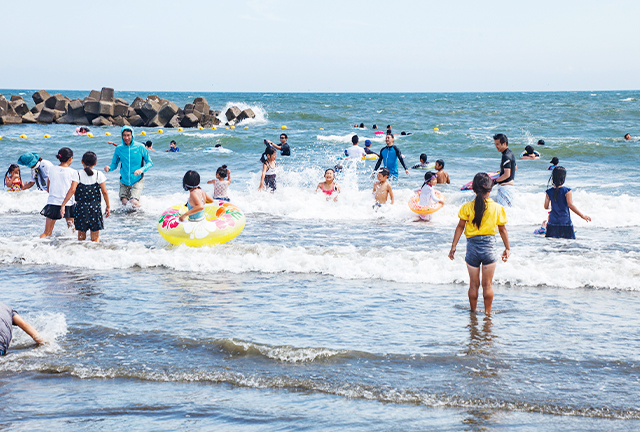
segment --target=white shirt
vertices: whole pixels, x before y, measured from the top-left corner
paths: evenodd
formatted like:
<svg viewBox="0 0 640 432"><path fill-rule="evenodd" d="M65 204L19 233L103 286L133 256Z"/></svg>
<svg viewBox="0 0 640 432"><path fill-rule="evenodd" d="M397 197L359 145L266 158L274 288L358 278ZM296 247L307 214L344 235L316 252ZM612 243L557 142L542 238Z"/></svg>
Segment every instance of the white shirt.
<svg viewBox="0 0 640 432"><path fill-rule="evenodd" d="M436 197L434 188L427 184L422 187L420 195L420 199L419 204L423 206L427 206L435 203L440 200Z"/></svg>
<svg viewBox="0 0 640 432"><path fill-rule="evenodd" d="M101 184L106 181L106 177L104 173L94 168L93 171L93 176L88 176L84 169L78 171L79 177L79 183L89 185L96 183Z"/></svg>
<svg viewBox="0 0 640 432"><path fill-rule="evenodd" d="M49 194L47 204L61 206L71 186L73 181L78 182L79 179L77 171L69 167L53 166L49 171ZM70 206L75 204L75 198L73 195L66 205Z"/></svg>
<svg viewBox="0 0 640 432"><path fill-rule="evenodd" d="M365 152L363 148L358 146L359 145L352 145L351 147L346 150L348 157L354 159L363 158L361 157L365 155Z"/></svg>
<svg viewBox="0 0 640 432"><path fill-rule="evenodd" d="M46 160L39 161L39 169L43 183L40 185L45 191L46 189L50 170L55 166L51 162ZM35 168L31 168L31 181L35 183L36 181L36 177Z"/></svg>

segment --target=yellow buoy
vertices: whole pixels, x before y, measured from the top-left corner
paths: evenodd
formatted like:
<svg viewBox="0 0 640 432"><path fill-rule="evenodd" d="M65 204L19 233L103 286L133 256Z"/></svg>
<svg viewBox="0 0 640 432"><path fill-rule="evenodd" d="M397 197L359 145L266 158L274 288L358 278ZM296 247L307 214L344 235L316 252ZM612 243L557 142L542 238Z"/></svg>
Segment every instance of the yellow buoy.
<svg viewBox="0 0 640 432"><path fill-rule="evenodd" d="M145 131L141 131L140 134L140 135L145 136L146 134L146 132Z"/></svg>
<svg viewBox="0 0 640 432"><path fill-rule="evenodd" d="M248 126L245 126L244 129L248 129Z"/></svg>
<svg viewBox="0 0 640 432"><path fill-rule="evenodd" d="M0 136L0 140L4 137Z"/></svg>
<svg viewBox="0 0 640 432"><path fill-rule="evenodd" d="M320 130L324 130L324 128L320 128Z"/></svg>
<svg viewBox="0 0 640 432"><path fill-rule="evenodd" d="M49 134L45 134L44 137L45 138L50 138L51 136Z"/></svg>
<svg viewBox="0 0 640 432"><path fill-rule="evenodd" d="M230 129L235 129L235 126L230 126Z"/></svg>
<svg viewBox="0 0 640 432"><path fill-rule="evenodd" d="M200 130L204 130L204 127L200 126L197 128Z"/></svg>
<svg viewBox="0 0 640 432"><path fill-rule="evenodd" d="M287 126L284 125L280 128L283 129L287 129Z"/></svg>
<svg viewBox="0 0 640 432"><path fill-rule="evenodd" d="M161 133L165 132L161 129L158 129L157 133L163 134Z"/></svg>
<svg viewBox="0 0 640 432"><path fill-rule="evenodd" d="M183 129L184 128L180 127L179 126L178 131L183 131Z"/></svg>
<svg viewBox="0 0 640 432"><path fill-rule="evenodd" d="M212 126L211 129L215 130L218 129L214 126Z"/></svg>
<svg viewBox="0 0 640 432"><path fill-rule="evenodd" d="M91 137L95 136L91 133L89 133L85 136Z"/></svg>
<svg viewBox="0 0 640 432"><path fill-rule="evenodd" d="M23 134L19 136L21 137L19 138L26 139L27 137L27 135Z"/></svg>
<svg viewBox="0 0 640 432"><path fill-rule="evenodd" d="M439 128L435 127L437 128L434 128L434 131L439 131Z"/></svg>
<svg viewBox="0 0 640 432"><path fill-rule="evenodd" d="M109 136L112 134L109 132L105 132L105 136Z"/></svg>

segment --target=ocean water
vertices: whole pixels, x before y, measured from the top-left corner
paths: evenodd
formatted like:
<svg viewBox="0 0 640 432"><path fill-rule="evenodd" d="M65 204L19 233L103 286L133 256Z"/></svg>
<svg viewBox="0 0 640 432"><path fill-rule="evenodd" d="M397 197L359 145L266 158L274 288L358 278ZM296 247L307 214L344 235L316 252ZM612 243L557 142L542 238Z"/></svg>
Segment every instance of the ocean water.
<svg viewBox="0 0 640 432"><path fill-rule="evenodd" d="M639 429L640 332L636 323L640 310L640 171L638 167L640 91L612 92L399 94L160 93L180 106L204 95L213 109L251 107L258 116L231 129L170 131L136 127L137 141L154 141L153 167L147 174L141 210L133 213L117 204L118 173L107 173L107 186L114 211L101 234L102 244L81 243L59 222L50 239L40 240L46 194L32 190L16 193L0 192L0 301L11 305L51 343L38 348L17 328L8 355L0 358L0 426L18 430L51 429L106 430L125 425L128 429L325 430L630 430ZM493 315L469 312L463 238L454 261L447 259L459 207L474 196L459 189L477 172L498 170L500 159L491 136L505 132L516 156L530 143L543 155L539 161L519 161L516 177L517 204L508 211L512 258L496 267ZM171 246L157 233L156 222L163 209L188 199L180 184L186 170L196 169L205 183L223 163L231 169L230 198L246 213L247 227L234 241L216 247L192 248ZM420 153L443 160L453 184L438 186L447 203L429 222L421 222L406 206L413 190L422 186L424 172L411 170L392 183L396 203L375 213L371 194L373 161L345 162L339 158L355 132L378 150L385 144L370 128L375 123L383 130L391 123L408 166L417 163ZM82 153L96 151L99 168L109 163L120 128L92 128L96 137L79 137L69 125L18 125L0 127L3 168L16 161L24 151L35 151L53 163L59 147L70 146L77 157L72 167L79 168ZM547 214L543 207L550 157L559 157L578 208L593 219L588 223L573 215L577 240L548 239L533 234ZM293 156L279 158L278 190L274 194L258 192L264 138L276 142L285 124ZM345 164L337 179L343 191L335 204L313 191L328 167ZM29 100L33 90L0 90L3 95L22 94ZM171 139L178 141L180 153L165 153ZM128 101L147 93L116 92ZM84 97L87 92L66 92L69 97ZM226 151L206 150L220 143ZM352 128L363 121L369 129Z"/></svg>

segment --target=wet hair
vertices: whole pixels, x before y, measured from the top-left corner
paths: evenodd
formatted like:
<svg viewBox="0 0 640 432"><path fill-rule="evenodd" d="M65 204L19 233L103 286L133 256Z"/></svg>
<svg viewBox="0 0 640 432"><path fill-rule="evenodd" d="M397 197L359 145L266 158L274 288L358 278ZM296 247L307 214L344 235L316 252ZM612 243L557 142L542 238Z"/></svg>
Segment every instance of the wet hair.
<svg viewBox="0 0 640 432"><path fill-rule="evenodd" d="M355 146L359 141L359 139L357 135L354 135L351 139L352 142Z"/></svg>
<svg viewBox="0 0 640 432"><path fill-rule="evenodd" d="M424 182L422 186L423 187L429 183L432 178L436 177L436 174L431 171L427 171L429 172L426 172L424 178Z"/></svg>
<svg viewBox="0 0 640 432"><path fill-rule="evenodd" d="M70 160L73 156L73 152L70 148L66 147L64 147L59 150L57 155L56 156L58 160L62 163L65 163Z"/></svg>
<svg viewBox="0 0 640 432"><path fill-rule="evenodd" d="M152 146L152 141L149 140L145 142L145 146L148 148L151 148Z"/></svg>
<svg viewBox="0 0 640 432"><path fill-rule="evenodd" d="M372 129L378 129L377 124L374 124L372 127Z"/></svg>
<svg viewBox="0 0 640 432"><path fill-rule="evenodd" d="M545 145L545 141L541 139L536 143L539 145Z"/></svg>
<svg viewBox="0 0 640 432"><path fill-rule="evenodd" d="M386 128L390 130L391 129L391 125L387 125L387 127Z"/></svg>
<svg viewBox="0 0 640 432"><path fill-rule="evenodd" d="M632 136L628 133L627 132L624 136L625 139L630 139L631 137ZM627 138L628 137L630 138Z"/></svg>
<svg viewBox="0 0 640 432"><path fill-rule="evenodd" d="M325 170L325 176L327 172L332 171L334 174L335 176L335 171L333 168L329 168Z"/></svg>
<svg viewBox="0 0 640 432"><path fill-rule="evenodd" d="M87 152L85 152L82 158L82 163L87 166L84 169L84 170L88 176L92 177L94 173L91 167L95 166L97 163L97 157L95 153L90 151Z"/></svg>
<svg viewBox="0 0 640 432"><path fill-rule="evenodd" d="M495 140L499 140L500 143L505 144L508 146L508 139L506 135L501 133L494 135L493 138Z"/></svg>
<svg viewBox="0 0 640 432"><path fill-rule="evenodd" d="M492 190L493 182L487 173L477 173L474 177L472 184L472 188L476 195L474 202L474 217L472 221L479 229L480 227L486 207L485 195Z"/></svg>
<svg viewBox="0 0 640 432"><path fill-rule="evenodd" d="M199 174L196 171L190 170L185 173L183 180L183 188L185 191L189 191L193 189L199 188L200 178Z"/></svg>
<svg viewBox="0 0 640 432"><path fill-rule="evenodd" d="M404 131L402 131L401 134L403 136L404 136L408 134Z"/></svg>
<svg viewBox="0 0 640 432"><path fill-rule="evenodd" d="M561 166L556 166L553 170L551 176L551 181L555 189L554 194L553 201L555 202L557 201L558 189L565 183L566 175L566 169Z"/></svg>
<svg viewBox="0 0 640 432"><path fill-rule="evenodd" d="M288 138L287 134L283 133L282 134L281 132L280 137L284 137L285 139L289 139Z"/></svg>
<svg viewBox="0 0 640 432"><path fill-rule="evenodd" d="M379 171L379 173L386 177L390 176L388 175L390 174L388 169L386 168L381 168Z"/></svg>
<svg viewBox="0 0 640 432"><path fill-rule="evenodd" d="M428 159L426 153L425 155L424 153L420 155L420 160L421 162L425 162L426 163Z"/></svg>
<svg viewBox="0 0 640 432"><path fill-rule="evenodd" d="M269 146L265 148L265 150L260 159L260 161L264 164L266 163L267 159L267 157L275 153L276 151L273 147Z"/></svg>
<svg viewBox="0 0 640 432"><path fill-rule="evenodd" d="M19 165L15 164L10 164L10 165L5 175L5 177L9 176L10 173L17 168L18 168L18 172L20 180L21 180L21 174L19 169Z"/></svg>
<svg viewBox="0 0 640 432"><path fill-rule="evenodd" d="M363 128L365 127L364 124L365 123L360 123L360 126L358 127Z"/></svg>
<svg viewBox="0 0 640 432"><path fill-rule="evenodd" d="M442 169L443 167L444 169L445 163L442 159L437 159L439 160L436 160L435 164L437 165L441 165Z"/></svg>
<svg viewBox="0 0 640 432"><path fill-rule="evenodd" d="M223 165L217 169L216 174L217 175L224 179L225 178L227 177L228 173L227 165Z"/></svg>
<svg viewBox="0 0 640 432"><path fill-rule="evenodd" d="M559 161L558 157L553 157L551 161L550 162L551 164L556 165L560 162Z"/></svg>
<svg viewBox="0 0 640 432"><path fill-rule="evenodd" d="M213 147L218 148L222 147L221 144L217 144Z"/></svg>
<svg viewBox="0 0 640 432"><path fill-rule="evenodd" d="M177 145L176 141L175 140L171 140L170 143L171 144L176 144Z"/></svg>
<svg viewBox="0 0 640 432"><path fill-rule="evenodd" d="M525 151L527 155L531 155L534 154L534 150L532 146L531 145L527 145L525 148Z"/></svg>

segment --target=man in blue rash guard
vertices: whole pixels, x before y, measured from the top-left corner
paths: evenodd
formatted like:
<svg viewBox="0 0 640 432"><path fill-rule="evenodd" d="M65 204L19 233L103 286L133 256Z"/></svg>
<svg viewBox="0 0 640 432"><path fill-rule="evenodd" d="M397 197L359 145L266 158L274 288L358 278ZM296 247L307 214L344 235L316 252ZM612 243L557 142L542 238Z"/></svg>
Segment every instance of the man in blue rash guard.
<svg viewBox="0 0 640 432"><path fill-rule="evenodd" d="M123 205L125 205L131 200L133 206L137 208L140 206L139 200L141 196L144 183L144 173L154 165L150 159L148 150L144 145L134 141L134 136L133 129L128 126L124 126L121 131L122 145L117 146L114 153L111 165L104 168L105 173L116 169L120 163L120 183L119 196Z"/></svg>
<svg viewBox="0 0 640 432"><path fill-rule="evenodd" d="M391 177L396 181L398 177L398 171L397 162L399 160L405 170L406 174L410 177L410 174L406 166L400 151L393 143L394 142L394 138L393 134L386 134L386 145L380 152L378 159L371 177L373 177L382 163L384 167L388 169Z"/></svg>

